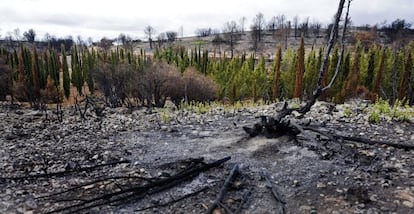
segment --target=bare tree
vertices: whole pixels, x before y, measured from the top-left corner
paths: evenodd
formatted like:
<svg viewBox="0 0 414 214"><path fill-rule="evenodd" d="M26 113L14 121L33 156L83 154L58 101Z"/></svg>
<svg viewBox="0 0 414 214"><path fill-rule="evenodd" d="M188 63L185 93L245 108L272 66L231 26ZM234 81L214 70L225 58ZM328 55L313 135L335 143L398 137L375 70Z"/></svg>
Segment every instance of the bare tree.
<svg viewBox="0 0 414 214"><path fill-rule="evenodd" d="M245 29L245 23L247 19L247 18L243 16L244 17L240 18L239 23L241 33L244 33Z"/></svg>
<svg viewBox="0 0 414 214"><path fill-rule="evenodd" d="M293 17L293 24L294 30L294 34L295 40L298 36L299 20L299 18L297 15Z"/></svg>
<svg viewBox="0 0 414 214"><path fill-rule="evenodd" d="M19 28L17 28L13 30L13 33L16 41L20 41L21 39L21 33Z"/></svg>
<svg viewBox="0 0 414 214"><path fill-rule="evenodd" d="M29 29L29 30L23 33L23 35L28 42L33 43L35 40L36 34L34 30L33 29Z"/></svg>
<svg viewBox="0 0 414 214"><path fill-rule="evenodd" d="M155 33L155 29L152 26L148 25L148 26L144 28L144 33L147 35L149 43L150 43L150 49L152 49L152 37Z"/></svg>
<svg viewBox="0 0 414 214"><path fill-rule="evenodd" d="M197 30L196 28L195 34L199 37L206 37L212 35L213 31L211 28L198 28Z"/></svg>
<svg viewBox="0 0 414 214"><path fill-rule="evenodd" d="M266 136L276 136L285 135L286 133L290 133L296 135L301 132L302 127L295 124L291 127L290 125L292 121L291 120L285 121L285 117L293 113L293 111L297 111L299 114L303 115L310 111L311 107L315 104L316 101L324 91L330 87L323 88L322 82L326 73L328 62L329 57L336 40L336 36L338 35L339 24L343 9L344 8L345 0L340 0L338 8L332 30L330 34L330 38L327 46L325 55L319 71L319 75L315 91L309 101L304 105L299 108L288 108L287 103L285 105L282 111L275 117L266 117L265 115L259 123L255 124L253 128L247 127L243 127L246 132L252 137L257 135L262 134ZM346 16L348 16L349 9L350 3L353 0L348 0L348 4ZM343 32L347 31L346 30L346 21L345 24ZM280 127L284 127L282 132ZM286 128L289 130L285 132Z"/></svg>
<svg viewBox="0 0 414 214"><path fill-rule="evenodd" d="M262 33L264 29L265 23L264 16L262 13L258 13L253 20L253 24L251 27L251 32L253 44L253 48L256 52L257 51L260 41L261 43L262 37Z"/></svg>
<svg viewBox="0 0 414 214"><path fill-rule="evenodd" d="M276 21L275 19L277 26L277 27L279 30L283 30L283 29L285 26L285 22L286 18L284 14L281 14L275 17Z"/></svg>
<svg viewBox="0 0 414 214"><path fill-rule="evenodd" d="M94 42L93 41L92 37L88 37L87 41L88 45L93 45Z"/></svg>
<svg viewBox="0 0 414 214"><path fill-rule="evenodd" d="M309 17L306 17L300 25L300 30L301 34L302 34L306 37L310 36L309 35Z"/></svg>
<svg viewBox="0 0 414 214"><path fill-rule="evenodd" d="M236 22L235 21L231 21L226 23L223 29L223 34L225 42L229 45L231 53L231 57L233 57L234 51L234 47L237 43L237 42L241 37L241 35L238 27Z"/></svg>
<svg viewBox="0 0 414 214"><path fill-rule="evenodd" d="M167 30L166 35L168 42L172 43L173 42L176 40L177 36L177 32L173 31L168 31Z"/></svg>
<svg viewBox="0 0 414 214"><path fill-rule="evenodd" d="M167 38L166 33L162 32L164 33L160 33L157 37L158 47L161 48L163 44L167 41Z"/></svg>
<svg viewBox="0 0 414 214"><path fill-rule="evenodd" d="M285 35L285 49L287 49L288 41L288 39L291 33L291 28L292 26L291 21L287 21L286 24L284 32L286 33L284 33Z"/></svg>
<svg viewBox="0 0 414 214"><path fill-rule="evenodd" d="M321 26L322 26L320 22L316 21L315 20L312 24L311 22L309 29L310 27L310 30L314 36L314 37L318 38L320 34L321 30Z"/></svg>
<svg viewBox="0 0 414 214"><path fill-rule="evenodd" d="M123 48L128 50L132 50L132 38L128 35L122 33L118 36L117 41L118 39L118 43L122 44Z"/></svg>
<svg viewBox="0 0 414 214"><path fill-rule="evenodd" d="M78 40L76 42L78 46L84 46L85 44L85 43L82 38L81 35L78 35L76 40Z"/></svg>
<svg viewBox="0 0 414 214"><path fill-rule="evenodd" d="M111 40L105 37L103 37L100 41L99 46L104 50L107 52L110 48L112 46L113 40Z"/></svg>
<svg viewBox="0 0 414 214"><path fill-rule="evenodd" d="M269 30L275 32L276 28L277 30L277 25L276 16L274 16L268 21L267 28Z"/></svg>

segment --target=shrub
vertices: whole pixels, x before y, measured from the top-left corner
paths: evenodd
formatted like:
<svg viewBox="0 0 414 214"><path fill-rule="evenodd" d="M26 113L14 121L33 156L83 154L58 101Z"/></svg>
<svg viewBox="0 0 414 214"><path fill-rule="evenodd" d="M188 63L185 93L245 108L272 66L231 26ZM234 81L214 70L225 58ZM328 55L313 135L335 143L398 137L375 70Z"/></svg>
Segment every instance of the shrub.
<svg viewBox="0 0 414 214"><path fill-rule="evenodd" d="M140 91L142 98L146 101L148 105L154 105L157 107L163 107L170 91L172 95L175 99L180 96L180 88L182 87L180 81L180 73L177 68L166 63L162 61L148 61L141 73L139 84L141 89Z"/></svg>
<svg viewBox="0 0 414 214"><path fill-rule="evenodd" d="M10 91L9 85L10 87L9 81L10 71L11 73L9 66L5 64L5 62L1 57L0 59L0 100L5 100L6 96Z"/></svg>
<svg viewBox="0 0 414 214"><path fill-rule="evenodd" d="M55 84L53 79L49 76L48 75L47 80L46 88L41 90L40 92L42 101L45 103L58 103L62 102L63 98L63 95L61 91L59 91Z"/></svg>
<svg viewBox="0 0 414 214"><path fill-rule="evenodd" d="M101 63L94 72L95 78L97 85L98 89L102 92L105 97L106 103L113 107L117 107L122 106L122 104L126 102L127 97L127 93L126 89L127 89L129 85L133 84L133 71L134 71L132 66L128 64L121 64L113 65L106 63Z"/></svg>
<svg viewBox="0 0 414 214"><path fill-rule="evenodd" d="M200 101L202 102L207 101L211 101L217 98L217 86L214 81L210 78L196 71L195 68L187 68L183 75L185 86L185 91L186 99L189 101Z"/></svg>

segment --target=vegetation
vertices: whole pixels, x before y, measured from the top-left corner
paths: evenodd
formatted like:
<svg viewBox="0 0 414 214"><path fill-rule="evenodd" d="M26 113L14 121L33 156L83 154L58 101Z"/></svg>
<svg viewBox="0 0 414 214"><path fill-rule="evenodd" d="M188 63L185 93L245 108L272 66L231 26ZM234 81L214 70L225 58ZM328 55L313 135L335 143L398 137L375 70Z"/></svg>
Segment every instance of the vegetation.
<svg viewBox="0 0 414 214"><path fill-rule="evenodd" d="M258 53L235 55L232 50L238 42L243 31L234 20L225 24L223 37L216 36L212 43L216 45L224 44L230 47L231 54L210 52L204 47L209 42L205 40L195 41L193 48L188 49L174 42L178 34L170 31L168 46L154 47L153 55L149 55L143 50L135 51L130 37L120 33L118 40L120 45L114 48L110 39L102 39L98 46L91 48L81 45L66 46L66 42L62 40L59 48L50 43L45 49L21 43L18 47L2 48L0 52L0 78L1 88L0 99L5 100L7 95L18 101L28 102L34 107L51 100L62 102L64 97L69 100L97 92L105 97L108 106L163 106L166 100L170 99L177 105L194 101L204 103L216 100L234 104L247 100L260 101L271 101L297 98L306 100L312 95L322 61L323 48L313 46L310 50L305 48L305 39L310 30L305 22L301 24L293 23L302 35L299 46L283 49L280 44L275 50L274 58L269 59ZM339 51L342 47L335 47L332 54L328 60L325 78L322 85L326 86L335 73L339 58L343 56L343 62L339 66L339 73L334 84L319 99L340 103L353 98L359 98L373 100L391 100L391 105L398 101L403 105L414 105L414 73L413 60L414 43L403 40L398 35L407 33L407 25L401 21L394 23L384 30L391 39L392 45L379 45L358 34L363 41L347 46L343 54ZM253 50L258 50L263 36L264 25L263 14L256 15L251 35L255 44ZM273 23L268 23L267 30L274 32L279 28L286 30L284 16L274 17ZM150 25L144 30L151 42L155 31ZM29 42L37 35L33 30L25 34ZM200 37L213 33L212 29L200 30Z"/></svg>

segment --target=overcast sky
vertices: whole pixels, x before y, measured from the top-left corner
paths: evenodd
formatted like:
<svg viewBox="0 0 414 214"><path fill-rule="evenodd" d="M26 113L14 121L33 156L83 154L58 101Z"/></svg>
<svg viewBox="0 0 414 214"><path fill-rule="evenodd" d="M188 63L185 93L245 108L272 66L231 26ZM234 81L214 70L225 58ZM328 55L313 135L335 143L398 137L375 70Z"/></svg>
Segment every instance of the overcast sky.
<svg viewBox="0 0 414 214"><path fill-rule="evenodd" d="M182 25L184 35L193 35L196 28L205 28L222 29L225 22L233 20L239 21L242 16L247 18L246 27L250 26L251 21L258 12L263 13L266 20L283 13L288 20L297 15L301 18L310 17L310 21L317 20L325 25L331 21L333 16L336 11L339 0L207 0L203 1L193 0L71 0L64 1L58 0L0 0L0 37L3 38L18 27L21 33L33 27L37 35L37 40L43 39L46 32L57 37L65 37L70 34L75 38L80 34L84 39L91 37L96 40L105 36L111 38L115 37L122 33L127 34L134 38L145 39L143 31L145 26L150 25L154 27L157 34L166 31L178 31ZM389 23L397 18L402 18L411 23L414 19L414 0L353 0L351 7L351 17L355 25L382 23L386 19Z"/></svg>

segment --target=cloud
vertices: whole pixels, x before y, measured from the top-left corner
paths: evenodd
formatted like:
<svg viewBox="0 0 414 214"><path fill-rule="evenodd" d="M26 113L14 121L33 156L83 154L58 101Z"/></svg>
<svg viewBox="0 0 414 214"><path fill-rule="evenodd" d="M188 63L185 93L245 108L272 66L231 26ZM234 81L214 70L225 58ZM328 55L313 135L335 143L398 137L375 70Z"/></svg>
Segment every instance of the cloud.
<svg viewBox="0 0 414 214"><path fill-rule="evenodd" d="M326 25L331 21L338 5L338 1L328 0L262 0L258 1L246 0L213 0L205 1L183 0L156 0L146 1L124 0L75 0L67 1L45 0L14 0L0 5L0 13L2 17L0 21L0 27L3 33L18 28L24 31L32 27L40 36L47 32L53 35L62 37L68 35L81 35L85 38L89 36L99 39L104 36L112 37L122 33L128 34L135 38L144 38L143 30L145 26L150 25L159 33L169 30L177 31L183 25L185 35L193 34L195 29L209 27L221 30L225 22L233 20L237 21L243 16L247 18L246 27L250 26L251 21L257 13L262 12L267 20L276 15L283 14L290 20L297 14L302 20L309 16L311 21L316 20ZM398 18L403 18L409 21L414 21L414 16L411 11L414 6L414 0L354 0L351 6L351 16L354 24L374 24L386 20L390 22Z"/></svg>

